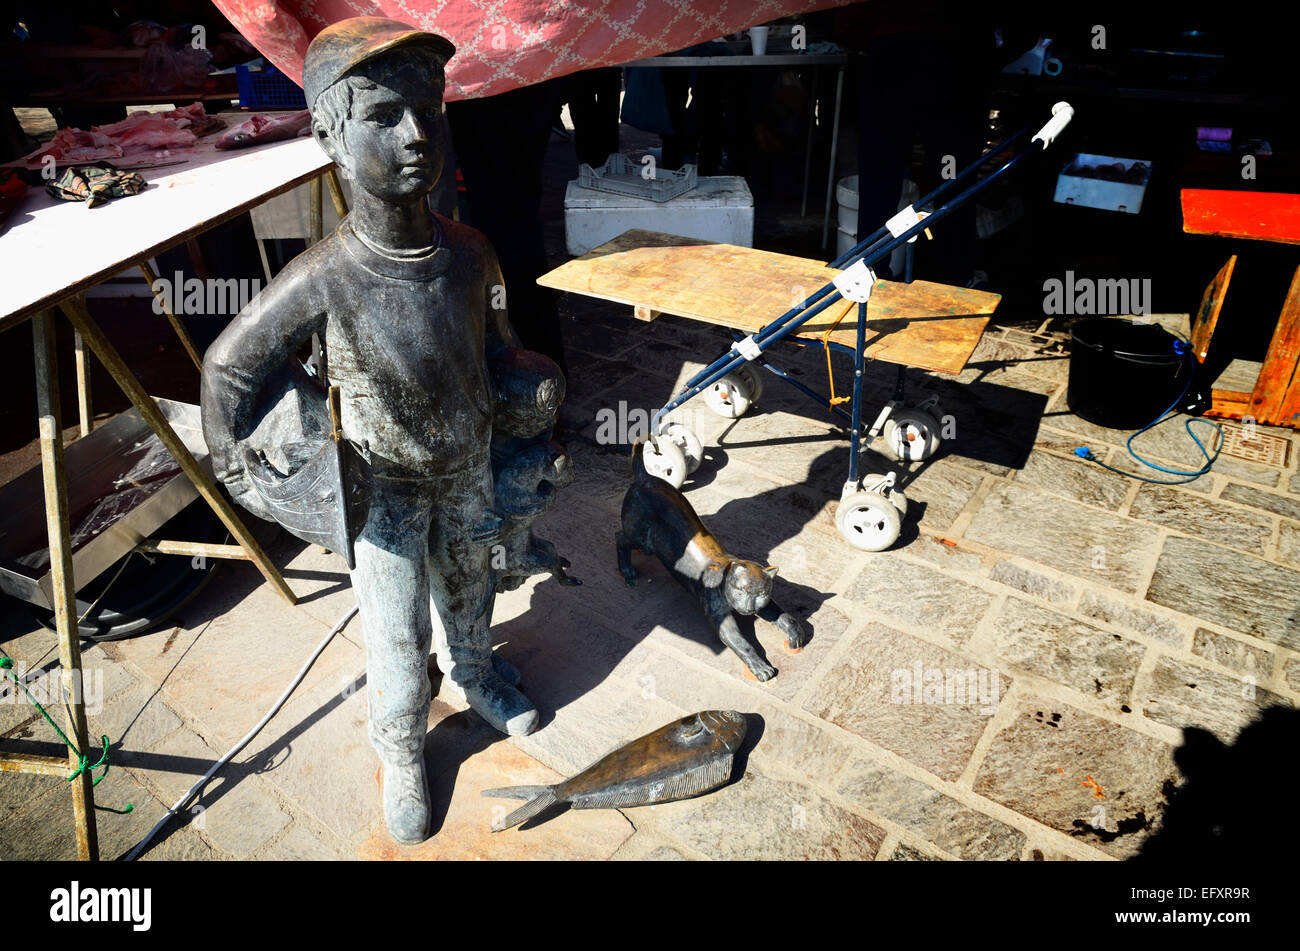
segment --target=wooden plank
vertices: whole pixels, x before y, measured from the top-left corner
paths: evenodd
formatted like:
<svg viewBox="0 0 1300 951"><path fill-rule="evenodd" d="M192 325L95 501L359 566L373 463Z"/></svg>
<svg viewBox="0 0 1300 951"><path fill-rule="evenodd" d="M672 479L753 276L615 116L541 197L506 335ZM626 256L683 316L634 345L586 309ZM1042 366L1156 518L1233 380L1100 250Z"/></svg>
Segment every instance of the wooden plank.
<svg viewBox="0 0 1300 951"><path fill-rule="evenodd" d="M89 375L89 356L85 349L84 342L79 334L74 333L74 358L77 389L80 436L85 437L93 431L93 415L91 385Z"/></svg>
<svg viewBox="0 0 1300 951"><path fill-rule="evenodd" d="M838 272L810 259L634 229L537 279L545 286L693 319L748 333L756 332L829 282ZM867 357L954 375L961 372L1001 297L997 294L919 281L908 285L878 280L868 307ZM801 341L819 343L827 330L832 341L854 348L856 335L851 302L839 301L801 327L797 335Z"/></svg>
<svg viewBox="0 0 1300 951"><path fill-rule="evenodd" d="M1296 269L1265 358L1263 367L1253 393L1254 414L1260 423L1277 424L1284 420L1283 405L1300 361L1300 268Z"/></svg>
<svg viewBox="0 0 1300 951"><path fill-rule="evenodd" d="M8 772L49 775L66 778L70 773L67 756L49 756L16 752L0 752L0 772Z"/></svg>
<svg viewBox="0 0 1300 951"><path fill-rule="evenodd" d="M343 192L341 183L338 178L336 168L331 168L324 176L329 189L335 212L340 219L344 218L350 212Z"/></svg>
<svg viewBox="0 0 1300 951"><path fill-rule="evenodd" d="M1283 426L1295 429L1300 429L1300 371L1294 375L1283 401L1276 425Z"/></svg>
<svg viewBox="0 0 1300 951"><path fill-rule="evenodd" d="M251 555L238 545L192 542L169 540L146 540L138 544L135 550L140 552L197 557L252 561Z"/></svg>
<svg viewBox="0 0 1300 951"><path fill-rule="evenodd" d="M1225 390L1211 389L1212 406L1204 415L1213 417L1240 420L1246 415L1251 415L1251 394Z"/></svg>
<svg viewBox="0 0 1300 951"><path fill-rule="evenodd" d="M34 360L37 396L37 407L50 561L51 585L61 671L60 688L65 699L66 732L82 753L89 756L88 732L84 706L83 681L74 580L54 329L52 312L42 312L33 321ZM99 857L91 770L85 769L70 783L79 860L96 862ZM74 771L80 763L77 754L69 747L66 760Z"/></svg>
<svg viewBox="0 0 1300 951"><path fill-rule="evenodd" d="M1272 241L1300 245L1300 194L1199 189L1182 189L1181 194L1183 229L1185 233Z"/></svg>
<svg viewBox="0 0 1300 951"><path fill-rule="evenodd" d="M202 496L242 547L249 552L252 560L266 579L291 605L298 600L268 555L248 530L230 503L194 458L158 407L85 309L74 299L59 305L109 372Z"/></svg>
<svg viewBox="0 0 1300 951"><path fill-rule="evenodd" d="M1204 361L1207 355L1237 259L1237 255L1233 254L1206 288L1200 303L1191 335L1193 350L1199 360Z"/></svg>

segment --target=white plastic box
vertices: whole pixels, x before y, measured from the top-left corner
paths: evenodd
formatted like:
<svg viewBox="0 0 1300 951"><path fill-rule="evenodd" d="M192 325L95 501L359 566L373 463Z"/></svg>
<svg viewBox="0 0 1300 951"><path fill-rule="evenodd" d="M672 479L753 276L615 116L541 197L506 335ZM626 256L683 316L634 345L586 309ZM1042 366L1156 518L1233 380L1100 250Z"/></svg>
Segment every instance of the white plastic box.
<svg viewBox="0 0 1300 951"><path fill-rule="evenodd" d="M1055 202L1135 214L1140 212L1151 169L1149 161L1079 153L1059 175L1054 196ZM1125 174L1132 173L1136 165L1142 165L1139 183L1113 181L1078 173L1081 167L1120 166Z"/></svg>
<svg viewBox="0 0 1300 951"><path fill-rule="evenodd" d="M659 202L582 187L576 180L568 182L565 199L565 227L567 252L574 256L581 255L630 229L645 229L752 248L754 223L753 198L743 177L699 177L697 187L669 201Z"/></svg>

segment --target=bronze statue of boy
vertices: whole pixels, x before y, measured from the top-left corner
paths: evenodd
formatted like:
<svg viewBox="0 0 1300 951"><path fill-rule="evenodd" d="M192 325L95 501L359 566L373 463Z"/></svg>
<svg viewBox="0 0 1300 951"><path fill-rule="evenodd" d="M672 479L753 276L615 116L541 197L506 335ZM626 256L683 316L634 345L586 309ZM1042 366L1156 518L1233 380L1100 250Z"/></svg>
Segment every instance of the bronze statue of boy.
<svg viewBox="0 0 1300 951"><path fill-rule="evenodd" d="M549 359L520 349L504 308L504 287L494 252L481 233L430 212L426 200L442 172L444 145L440 139L444 65L455 49L448 40L395 21L365 16L333 24L312 40L306 55L303 81L314 136L353 184L353 209L336 230L290 263L209 348L203 365L202 423L217 475L244 506L262 517L278 518L253 479L251 446L282 450L280 468L294 469L293 438L323 440L323 390L305 381L294 356L313 333L320 334L328 357L328 383L339 388L346 494L363 496L368 508L333 498L326 516L352 522L352 579L366 638L370 738L382 761L384 814L390 833L401 842L426 838L430 808L423 758L431 689L426 671L432 642L445 681L494 727L509 734L529 734L539 723L535 706L515 687L520 675L491 651L489 627L494 590L492 552L510 551L507 588L527 574L549 569L562 579L564 562L526 527L570 475L561 449L545 441L564 391L563 377ZM550 481L538 505L502 505L502 488L493 481L524 453L535 467L542 446ZM523 519L499 515L502 508L532 513Z"/></svg>

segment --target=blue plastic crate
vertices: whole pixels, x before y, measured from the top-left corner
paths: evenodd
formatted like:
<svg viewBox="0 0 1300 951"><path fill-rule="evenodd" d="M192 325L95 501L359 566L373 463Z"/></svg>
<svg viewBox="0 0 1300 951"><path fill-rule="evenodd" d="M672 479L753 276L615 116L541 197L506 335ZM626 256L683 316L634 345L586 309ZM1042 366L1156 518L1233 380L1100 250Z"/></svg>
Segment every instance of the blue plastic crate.
<svg viewBox="0 0 1300 951"><path fill-rule="evenodd" d="M235 67L241 107L254 109L306 109L305 93L295 82L267 62L262 70L257 70L241 65Z"/></svg>

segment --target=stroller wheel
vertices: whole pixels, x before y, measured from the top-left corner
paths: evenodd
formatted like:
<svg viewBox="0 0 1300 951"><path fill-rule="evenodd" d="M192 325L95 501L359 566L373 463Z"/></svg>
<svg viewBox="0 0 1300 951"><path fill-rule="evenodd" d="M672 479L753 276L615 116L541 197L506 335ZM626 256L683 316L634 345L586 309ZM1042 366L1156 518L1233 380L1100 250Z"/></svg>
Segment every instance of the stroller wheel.
<svg viewBox="0 0 1300 951"><path fill-rule="evenodd" d="M657 451L654 443L647 441L643 451L643 465L648 473L667 482L675 488L680 488L688 475L686 458L680 446L666 436L659 439Z"/></svg>
<svg viewBox="0 0 1300 951"><path fill-rule="evenodd" d="M898 511L900 518L905 517L908 509L908 500L902 489L891 487L883 489L877 488L886 477L879 474L868 474L861 479L860 484L867 493L881 495L888 499Z"/></svg>
<svg viewBox="0 0 1300 951"><path fill-rule="evenodd" d="M740 373L729 373L717 381L705 391L705 402L712 411L725 418L735 419L745 415L752 403L752 388L749 381Z"/></svg>
<svg viewBox="0 0 1300 951"><path fill-rule="evenodd" d="M887 453L894 459L903 462L922 461L934 455L940 443L940 425L937 419L927 411L918 409L901 409L891 415L884 425L883 434Z"/></svg>
<svg viewBox="0 0 1300 951"><path fill-rule="evenodd" d="M687 427L679 423L670 423L663 430L661 435L676 445L681 449L684 455L687 475L695 472L700 466L703 456L703 446L701 440Z"/></svg>
<svg viewBox="0 0 1300 951"><path fill-rule="evenodd" d="M763 383L762 374L755 364L747 362L739 368L739 374L748 381L750 388L749 397L751 405L759 400L763 392Z"/></svg>
<svg viewBox="0 0 1300 951"><path fill-rule="evenodd" d="M859 550L875 552L887 549L897 541L901 531L901 517L894 503L883 495L872 492L857 492L840 501L836 516L837 526L840 532L851 545Z"/></svg>

